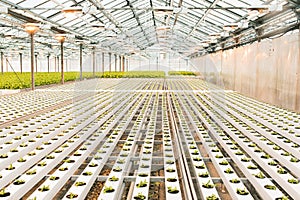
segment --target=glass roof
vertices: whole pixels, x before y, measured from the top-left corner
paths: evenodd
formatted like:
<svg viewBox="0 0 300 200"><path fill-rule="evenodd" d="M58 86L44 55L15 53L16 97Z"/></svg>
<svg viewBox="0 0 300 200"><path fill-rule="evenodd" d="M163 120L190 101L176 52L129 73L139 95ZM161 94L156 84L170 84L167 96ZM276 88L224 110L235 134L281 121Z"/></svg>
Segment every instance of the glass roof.
<svg viewBox="0 0 300 200"><path fill-rule="evenodd" d="M182 53L188 57L207 50L206 42L212 49L219 45L223 48L230 47L234 38L238 38L246 43L258 37L256 27L261 27L265 23L264 30L269 32L298 24L297 15L294 10L300 6L288 0L173 0L169 1L157 0L104 0L100 1L92 0L65 0L61 1L55 0L0 0L0 7L8 10L1 9L0 16L0 33L2 38L8 38L13 41L1 40L1 48L16 48L29 41L27 35L23 30L25 23L31 22L38 23L41 29L37 34L36 39L38 47L46 46L49 51L56 49L54 35L60 33L67 34L66 47L72 50L78 47L78 43L83 43L85 47L92 46L103 51L107 51L122 55L129 55L133 52L147 51L153 46L158 46ZM67 15L61 11L70 7L79 7L80 13ZM274 5L266 9L262 9L262 5L267 6ZM229 25L230 30L225 30L224 25ZM255 10L249 6L261 6ZM284 11L286 15L279 15Z"/></svg>

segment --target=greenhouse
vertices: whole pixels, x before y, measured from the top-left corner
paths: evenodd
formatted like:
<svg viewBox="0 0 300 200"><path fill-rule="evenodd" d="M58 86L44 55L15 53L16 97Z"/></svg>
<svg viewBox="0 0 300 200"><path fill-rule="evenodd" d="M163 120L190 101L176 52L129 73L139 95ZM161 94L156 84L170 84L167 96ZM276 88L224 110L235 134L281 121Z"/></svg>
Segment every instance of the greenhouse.
<svg viewBox="0 0 300 200"><path fill-rule="evenodd" d="M0 0L0 200L58 200L63 199L98 200L254 200L300 200L300 4L299 0L87 0Z"/></svg>

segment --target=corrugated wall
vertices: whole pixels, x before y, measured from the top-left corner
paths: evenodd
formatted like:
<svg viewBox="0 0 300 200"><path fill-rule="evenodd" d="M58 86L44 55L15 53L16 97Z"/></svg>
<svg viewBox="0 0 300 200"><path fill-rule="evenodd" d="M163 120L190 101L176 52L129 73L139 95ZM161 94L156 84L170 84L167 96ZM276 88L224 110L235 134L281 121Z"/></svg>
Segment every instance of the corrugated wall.
<svg viewBox="0 0 300 200"><path fill-rule="evenodd" d="M201 72L207 80L213 81L221 85L224 85L225 88L235 90L247 96L253 97L262 101L300 112L300 34L296 33L291 35L287 35L273 40L267 40L249 45L217 53L194 59L190 62L196 70Z"/></svg>

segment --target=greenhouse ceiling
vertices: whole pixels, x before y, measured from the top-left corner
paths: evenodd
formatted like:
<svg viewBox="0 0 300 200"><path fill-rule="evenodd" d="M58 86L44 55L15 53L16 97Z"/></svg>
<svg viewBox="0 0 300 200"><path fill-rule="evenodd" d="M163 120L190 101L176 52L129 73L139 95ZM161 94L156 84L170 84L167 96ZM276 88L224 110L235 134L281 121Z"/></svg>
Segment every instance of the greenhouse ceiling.
<svg viewBox="0 0 300 200"><path fill-rule="evenodd" d="M249 43L266 38L271 38L299 28L299 0L293 0L183 0L81 0L45 0L0 0L0 21L1 47L7 53L28 52L30 39L24 29L24 23L37 23L40 29L35 35L36 51L42 54L58 54L59 44L55 38L55 34L65 34L66 38L65 45L69 55L77 51L79 44L83 44L85 51L94 50L101 52L110 52L121 55L146 54L150 52L176 52L185 57L192 57Z"/></svg>

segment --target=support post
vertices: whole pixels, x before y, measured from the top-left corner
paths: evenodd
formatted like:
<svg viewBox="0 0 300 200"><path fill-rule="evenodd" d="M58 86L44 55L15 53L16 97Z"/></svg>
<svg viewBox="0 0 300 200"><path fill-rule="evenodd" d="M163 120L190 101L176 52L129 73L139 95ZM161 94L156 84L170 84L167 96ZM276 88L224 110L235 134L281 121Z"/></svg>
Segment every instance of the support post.
<svg viewBox="0 0 300 200"><path fill-rule="evenodd" d="M122 72L126 71L125 70L125 58L122 54L122 58L121 56L122 60L121 58L122 62Z"/></svg>
<svg viewBox="0 0 300 200"><path fill-rule="evenodd" d="M57 56L57 72L59 72L59 56Z"/></svg>
<svg viewBox="0 0 300 200"><path fill-rule="evenodd" d="M111 72L111 53L109 53L109 72Z"/></svg>
<svg viewBox="0 0 300 200"><path fill-rule="evenodd" d="M61 41L61 84L64 84L64 48L63 50L64 46L63 45L64 41Z"/></svg>
<svg viewBox="0 0 300 200"><path fill-rule="evenodd" d="M22 53L19 53L20 65L20 71L22 75L23 70L23 66L22 57Z"/></svg>
<svg viewBox="0 0 300 200"><path fill-rule="evenodd" d="M120 54L119 59L119 70L121 73L122 69L122 56Z"/></svg>
<svg viewBox="0 0 300 200"><path fill-rule="evenodd" d="M1 72L3 75L4 71L4 54L5 53L1 52Z"/></svg>
<svg viewBox="0 0 300 200"><path fill-rule="evenodd" d="M30 34L31 42L31 89L33 90L35 89L35 85L34 72L34 34Z"/></svg>
<svg viewBox="0 0 300 200"><path fill-rule="evenodd" d="M83 44L81 42L80 47L80 80L84 79L83 78L82 73L83 68L82 70L83 59L82 58Z"/></svg>
<svg viewBox="0 0 300 200"><path fill-rule="evenodd" d="M34 72L38 72L37 67L38 69L38 56L39 55L35 54L35 65L36 71Z"/></svg>
<svg viewBox="0 0 300 200"><path fill-rule="evenodd" d="M117 72L117 56L118 55L114 54L114 60L115 68L115 72Z"/></svg>
<svg viewBox="0 0 300 200"><path fill-rule="evenodd" d="M58 57L54 56L54 61L55 67L55 71L56 73L57 63L57 58Z"/></svg>
<svg viewBox="0 0 300 200"><path fill-rule="evenodd" d="M93 77L95 77L95 73L96 69L95 71L96 65L96 61L95 48L93 48L93 54L92 52L93 59L92 57L93 61Z"/></svg>
<svg viewBox="0 0 300 200"><path fill-rule="evenodd" d="M106 53L102 52L102 74L104 74L105 64L105 54Z"/></svg>
<svg viewBox="0 0 300 200"><path fill-rule="evenodd" d="M50 71L50 55L47 55L47 62L48 74Z"/></svg>

